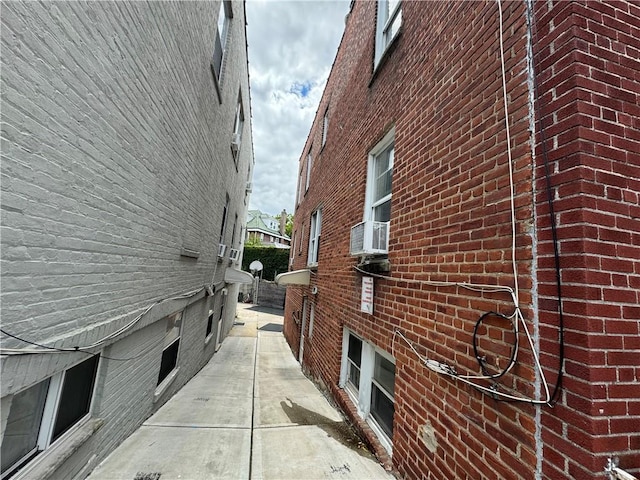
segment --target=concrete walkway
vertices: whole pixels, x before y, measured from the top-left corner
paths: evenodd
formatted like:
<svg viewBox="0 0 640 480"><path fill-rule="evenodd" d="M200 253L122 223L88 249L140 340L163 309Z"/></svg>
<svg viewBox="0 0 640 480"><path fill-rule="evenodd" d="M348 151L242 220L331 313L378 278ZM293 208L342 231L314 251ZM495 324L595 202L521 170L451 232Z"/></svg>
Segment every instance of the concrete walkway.
<svg viewBox="0 0 640 480"><path fill-rule="evenodd" d="M339 414L309 380L302 373L281 332L283 320L278 311L270 311L239 304L237 324L214 357L201 371L94 470L89 479L93 480L244 479L393 479L360 442Z"/></svg>

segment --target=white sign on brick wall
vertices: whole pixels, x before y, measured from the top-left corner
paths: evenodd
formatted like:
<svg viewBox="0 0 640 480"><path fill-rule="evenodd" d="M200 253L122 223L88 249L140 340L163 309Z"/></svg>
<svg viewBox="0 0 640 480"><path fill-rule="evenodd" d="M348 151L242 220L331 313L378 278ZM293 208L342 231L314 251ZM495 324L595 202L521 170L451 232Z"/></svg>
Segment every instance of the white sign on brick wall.
<svg viewBox="0 0 640 480"><path fill-rule="evenodd" d="M373 277L366 277L366 276L362 278L361 304L361 311L366 313L373 314L374 305L373 307L374 284Z"/></svg>

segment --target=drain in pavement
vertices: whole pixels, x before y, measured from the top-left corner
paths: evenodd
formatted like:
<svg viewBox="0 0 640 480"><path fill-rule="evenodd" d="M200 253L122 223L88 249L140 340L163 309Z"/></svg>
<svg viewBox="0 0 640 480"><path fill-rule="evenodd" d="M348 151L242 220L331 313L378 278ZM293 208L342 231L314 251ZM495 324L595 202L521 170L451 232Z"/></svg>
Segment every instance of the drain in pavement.
<svg viewBox="0 0 640 480"><path fill-rule="evenodd" d="M161 472L150 472L152 473L137 472L133 480L159 480L161 476Z"/></svg>

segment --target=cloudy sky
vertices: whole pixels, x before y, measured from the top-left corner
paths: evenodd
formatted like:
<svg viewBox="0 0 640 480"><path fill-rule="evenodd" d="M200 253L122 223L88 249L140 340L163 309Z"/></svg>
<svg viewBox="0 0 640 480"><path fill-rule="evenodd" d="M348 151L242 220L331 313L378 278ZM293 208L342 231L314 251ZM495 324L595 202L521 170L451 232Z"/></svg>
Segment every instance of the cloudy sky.
<svg viewBox="0 0 640 480"><path fill-rule="evenodd" d="M349 0L248 0L246 4L248 47L253 119L253 136L256 165L254 173L250 207L274 215L278 214L284 209L293 214L297 179L298 161L325 85L344 29L344 20L349 8Z"/></svg>

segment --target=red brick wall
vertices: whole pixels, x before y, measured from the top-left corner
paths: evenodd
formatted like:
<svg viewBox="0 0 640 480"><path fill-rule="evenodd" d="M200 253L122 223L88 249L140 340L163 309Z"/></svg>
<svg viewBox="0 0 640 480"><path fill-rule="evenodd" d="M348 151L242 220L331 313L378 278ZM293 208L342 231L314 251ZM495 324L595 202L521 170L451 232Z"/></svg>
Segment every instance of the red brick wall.
<svg viewBox="0 0 640 480"><path fill-rule="evenodd" d="M475 321L488 310L510 315L515 307L506 293L482 293L454 287L433 287L424 281L467 282L515 287L511 249L510 191L500 58L497 2L403 2L403 28L380 68L372 72L376 3L356 0L315 122L300 158L303 166L310 146L314 156L311 184L295 213L296 238L304 243L301 255L294 251L293 269L306 268L310 216L319 206L324 210L318 267L312 279L317 295L305 287L288 287L284 334L297 354L300 328L293 320L293 312L301 312L303 294L316 305L313 337L306 340L303 367L326 386L351 417L358 416L339 385L342 333L345 327L396 358L393 466L405 478L532 479L541 463L543 478L584 478L602 472L607 454L614 451L632 466L639 445L623 415L638 420L638 393L633 400L631 387L637 376L638 324L638 200L638 148L637 73L628 72L639 49L624 37L608 44L613 51L625 42L626 54L617 53L619 85L610 91L606 73L586 83L604 85L606 95L626 95L607 110L598 106L599 129L580 123L588 115L574 71L585 72L561 46L566 42L600 55L602 46L592 51L566 13L576 8L593 12L611 7L535 2L540 44L535 48L538 76L552 163L564 157L553 181L559 187L555 206L559 213L563 280L565 289L567 376L556 408L542 407L542 443L536 441L536 408L528 404L500 402L468 386L427 369L394 331L403 332L422 356L456 365L460 372L479 374L471 343ZM520 305L530 332L535 334L539 317L544 372L553 387L558 366L558 316L540 144L532 158L527 2L503 2L505 56L516 209L516 251ZM353 270L358 260L349 255L349 230L363 218L368 153L394 125L396 132L388 279L375 279L375 315L360 313L361 275ZM499 382L523 396L534 397L538 380L527 339L521 332L517 366ZM480 344L504 349L498 357L504 363L512 335L506 321L494 321L480 336ZM419 428L428 422L434 427L439 448L432 454L420 439ZM623 151L626 159L617 162L589 145L599 143L589 135L610 139L609 150ZM328 105L330 121L326 145L320 150L323 114ZM378 453L384 452L365 423L357 423ZM603 300L595 303L590 285L605 279L607 288L596 288ZM614 30L621 31L627 19L619 19ZM595 161L608 157L607 169ZM633 6L622 4L618 8L633 12ZM554 32L547 31L553 16Z"/></svg>
<svg viewBox="0 0 640 480"><path fill-rule="evenodd" d="M555 2L536 2L534 48L539 97L537 107L541 115L537 130L536 180L539 250L537 274L539 279L541 333L544 339L545 364L552 367L558 363L556 342L558 319L553 254L544 169L546 149L554 196L559 243L565 329L565 372L561 402L552 410L543 410L544 474L550 478L599 478L609 456L619 456L621 467L640 473L640 299L640 74L640 5L624 2Z"/></svg>

